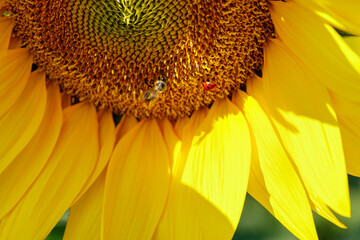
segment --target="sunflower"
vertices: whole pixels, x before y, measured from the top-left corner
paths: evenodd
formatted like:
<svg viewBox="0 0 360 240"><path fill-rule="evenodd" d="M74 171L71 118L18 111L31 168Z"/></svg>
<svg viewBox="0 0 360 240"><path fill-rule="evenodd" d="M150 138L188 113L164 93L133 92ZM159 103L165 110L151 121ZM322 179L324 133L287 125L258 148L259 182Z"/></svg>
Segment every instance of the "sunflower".
<svg viewBox="0 0 360 240"><path fill-rule="evenodd" d="M130 0L89 1L73 0L0 0L0 203L0 239L44 239L66 211L71 209L63 239L231 239L239 221L247 191L299 239L317 239L312 211L345 229L333 212L350 218L350 205L347 174L360 176L360 56L360 24L358 16L359 2L354 0L298 0L278 1L256 0L191 1L181 0L134 1ZM338 30L342 30L352 36L342 37Z"/></svg>

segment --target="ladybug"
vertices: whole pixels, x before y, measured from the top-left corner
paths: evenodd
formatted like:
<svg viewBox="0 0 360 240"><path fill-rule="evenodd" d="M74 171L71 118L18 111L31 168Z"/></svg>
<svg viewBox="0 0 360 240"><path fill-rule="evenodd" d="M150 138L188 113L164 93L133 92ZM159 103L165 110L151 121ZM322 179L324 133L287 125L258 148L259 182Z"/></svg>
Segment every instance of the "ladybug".
<svg viewBox="0 0 360 240"><path fill-rule="evenodd" d="M204 89L209 91L210 90L214 89L216 86L214 83L210 82L203 82L203 85Z"/></svg>

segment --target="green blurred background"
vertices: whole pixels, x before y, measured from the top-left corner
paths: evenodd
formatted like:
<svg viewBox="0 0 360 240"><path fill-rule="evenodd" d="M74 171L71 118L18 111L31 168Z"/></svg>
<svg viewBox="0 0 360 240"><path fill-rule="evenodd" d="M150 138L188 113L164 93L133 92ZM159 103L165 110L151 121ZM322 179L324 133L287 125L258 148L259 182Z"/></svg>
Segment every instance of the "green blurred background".
<svg viewBox="0 0 360 240"><path fill-rule="evenodd" d="M239 225L234 236L233 240L291 240L296 238L284 227L264 208L250 196L248 195L246 199L244 208ZM314 217L317 230L320 240L360 240L360 179L350 176L349 179L351 204L352 210L352 215L351 219L340 217L339 218L349 229L342 229L325 220L314 213ZM46 240L61 240L66 225L66 221L68 213L66 213L49 235Z"/></svg>

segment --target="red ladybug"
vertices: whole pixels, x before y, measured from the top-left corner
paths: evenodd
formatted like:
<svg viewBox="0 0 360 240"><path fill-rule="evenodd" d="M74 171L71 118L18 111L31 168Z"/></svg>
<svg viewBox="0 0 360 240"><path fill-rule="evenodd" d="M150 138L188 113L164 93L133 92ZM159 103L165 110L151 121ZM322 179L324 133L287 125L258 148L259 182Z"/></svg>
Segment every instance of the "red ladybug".
<svg viewBox="0 0 360 240"><path fill-rule="evenodd" d="M209 91L215 88L216 86L214 83L210 82L203 82L203 85L204 89Z"/></svg>

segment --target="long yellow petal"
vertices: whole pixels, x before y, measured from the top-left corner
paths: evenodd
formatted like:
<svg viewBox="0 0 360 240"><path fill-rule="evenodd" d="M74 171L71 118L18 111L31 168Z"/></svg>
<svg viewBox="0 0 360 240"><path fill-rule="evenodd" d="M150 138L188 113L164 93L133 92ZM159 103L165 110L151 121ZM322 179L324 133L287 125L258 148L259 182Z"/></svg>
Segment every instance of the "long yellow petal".
<svg viewBox="0 0 360 240"><path fill-rule="evenodd" d="M349 174L360 177L360 151L359 147L360 139L360 120L358 119L354 120L349 118L345 116L339 116L339 121L341 132L344 148L347 170Z"/></svg>
<svg viewBox="0 0 360 240"><path fill-rule="evenodd" d="M182 123L182 126L178 125L177 128L178 135L182 138L181 149L178 157L174 160L172 168L172 173L175 177L179 175L181 176L184 170L188 155L191 147L194 134L205 119L209 111L209 109L205 107L199 109L193 113L190 119L183 119L184 123Z"/></svg>
<svg viewBox="0 0 360 240"><path fill-rule="evenodd" d="M166 202L170 181L169 157L164 140L156 120L152 119L145 119L134 127L120 140L116 146L108 166L108 171L106 179L103 219L103 239L149 239L153 234L157 225Z"/></svg>
<svg viewBox="0 0 360 240"><path fill-rule="evenodd" d="M13 210L12 210L2 219L0 227L0 239L21 239L23 240L44 239L64 213L68 208L89 177L93 170L97 160L99 149L99 145L98 126L96 112L94 106L88 103L82 103L67 108L64 112L64 120L59 138L49 160L39 176Z"/></svg>
<svg viewBox="0 0 360 240"><path fill-rule="evenodd" d="M1 134L0 143L0 174L4 170L13 159L21 152L31 139L37 130L44 116L47 95L45 83L45 73L37 71L32 73L30 81L17 101L0 119L0 129Z"/></svg>
<svg viewBox="0 0 360 240"><path fill-rule="evenodd" d="M103 208L104 189L106 173L106 168L90 187L71 208L65 232L64 239L100 239L101 219L101 215ZM123 116L120 123L116 128L119 139L127 132L136 125L137 121L131 116ZM108 133L106 125L106 121L101 121L100 126L100 136L104 136ZM108 142L109 140L104 139L104 143ZM102 118L102 120L108 119L106 118ZM112 128L113 124L112 122L111 127Z"/></svg>
<svg viewBox="0 0 360 240"><path fill-rule="evenodd" d="M168 150L170 167L172 170L173 164L175 161L175 165L177 159L180 154L181 146L181 142L179 138L176 134L175 130L171 123L168 119L164 119L159 121L159 126L165 141Z"/></svg>
<svg viewBox="0 0 360 240"><path fill-rule="evenodd" d="M250 167L250 153L251 149L249 131L245 118L236 106L226 99L214 103L205 119L199 123L199 127L192 132L191 147L182 172L178 171L173 180L167 206L155 235L154 239L231 239L238 223L245 198ZM185 137L183 141L190 140ZM188 125L192 122L190 118ZM186 131L184 127L184 135Z"/></svg>
<svg viewBox="0 0 360 240"><path fill-rule="evenodd" d="M14 23L12 19L8 17L0 17L0 52L8 49L11 36L12 30L14 26ZM1 9L1 5L0 7Z"/></svg>
<svg viewBox="0 0 360 240"><path fill-rule="evenodd" d="M112 111L105 111L98 113L99 123L99 137L100 149L97 163L93 172L85 185L76 198L73 202L76 202L98 177L102 171L103 171L109 160L114 147L115 141L115 126L112 115Z"/></svg>
<svg viewBox="0 0 360 240"><path fill-rule="evenodd" d="M0 103L1 101L0 110L0 117L4 115L17 100L24 89L29 79L31 73L32 59L32 55L27 49L21 48L23 49L9 50L0 52Z"/></svg>
<svg viewBox="0 0 360 240"><path fill-rule="evenodd" d="M183 130L185 126L186 126L190 119L191 118L185 117L181 117L183 118L179 118L176 122L174 126L175 131L179 138L182 139L183 137Z"/></svg>
<svg viewBox="0 0 360 240"><path fill-rule="evenodd" d="M337 217L335 215L328 207L319 197L314 194L314 192L310 192L309 195L309 199L311 202L311 204L312 210L329 221L341 228L347 228L343 223L339 221Z"/></svg>
<svg viewBox="0 0 360 240"><path fill-rule="evenodd" d="M284 44L302 60L302 64L306 65L315 77L312 81L318 80L334 92L339 94L345 98L356 101L360 101L360 61L358 56L351 50L343 39L332 27L325 23L316 15L294 2L289 2L283 3L273 2L271 10L272 17L276 30Z"/></svg>
<svg viewBox="0 0 360 240"><path fill-rule="evenodd" d="M116 143L133 127L137 124L137 121L135 117L131 115L124 115L121 120L119 124L116 127L115 133L116 139Z"/></svg>
<svg viewBox="0 0 360 240"><path fill-rule="evenodd" d="M100 239L101 223L101 216L103 203L106 172L105 168L97 179L75 204L71 207L65 231L63 239L66 240L96 240Z"/></svg>
<svg viewBox="0 0 360 240"><path fill-rule="evenodd" d="M297 58L293 57L280 41L273 40L265 47L265 58L263 76L263 80L249 81L248 88L249 94L255 97L268 112L275 124L284 145L299 170L302 179L308 191L313 192L329 206L340 214L346 216L350 216L350 207L347 178L345 163L339 128L329 95L326 88L316 81L312 81L311 75L307 75L306 69L297 64Z"/></svg>
<svg viewBox="0 0 360 240"><path fill-rule="evenodd" d="M58 85L51 85L48 89L47 99L47 104L44 117L39 128L29 143L11 163L0 175L0 219L13 208L36 178L46 163L54 147L60 132L62 121L62 116L60 92Z"/></svg>
<svg viewBox="0 0 360 240"><path fill-rule="evenodd" d="M360 35L360 20L358 14L359 14L358 10L360 9L360 2L357 0L344 0L340 1L334 0L296 0L299 4L303 4L305 8L306 7L313 11L321 17L337 28L353 34Z"/></svg>
<svg viewBox="0 0 360 240"><path fill-rule="evenodd" d="M356 176L360 176L360 150L359 146L360 142L360 103L346 100L330 91L330 95L334 106L334 108L337 114L343 142L343 145L348 173Z"/></svg>
<svg viewBox="0 0 360 240"><path fill-rule="evenodd" d="M251 171L252 176L250 178L248 192L261 203L267 201L266 206L270 207L269 211L288 229L296 236L300 239L316 239L317 236L309 202L306 193L298 176L286 154L274 130L271 122L255 99L243 92L239 91L232 97L234 102L244 113L253 133L252 145L253 149ZM260 179L262 184L256 184L260 181L254 181L252 178ZM259 191L264 191L264 193L259 193Z"/></svg>

